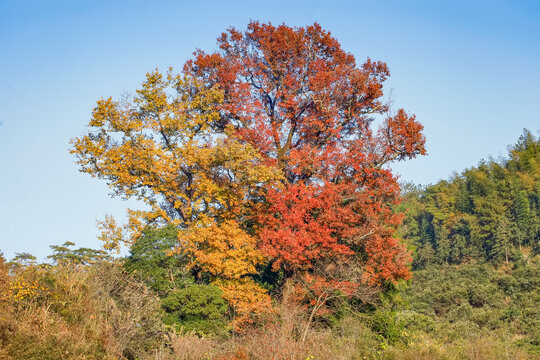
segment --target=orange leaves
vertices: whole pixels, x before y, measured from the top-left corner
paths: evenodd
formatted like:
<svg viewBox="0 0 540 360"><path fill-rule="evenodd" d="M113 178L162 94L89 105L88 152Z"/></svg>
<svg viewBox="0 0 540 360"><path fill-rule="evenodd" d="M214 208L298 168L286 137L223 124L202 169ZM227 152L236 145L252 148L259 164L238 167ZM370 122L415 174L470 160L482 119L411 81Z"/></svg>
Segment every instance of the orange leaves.
<svg viewBox="0 0 540 360"><path fill-rule="evenodd" d="M399 187L395 178L384 164L425 154L422 126L402 109L394 116L389 115L389 107L383 99L383 85L390 73L385 63L369 59L357 67L354 57L342 49L339 42L317 24L297 28L252 22L244 33L231 28L218 39L219 51L209 54L199 51L194 59L187 62L184 70L209 86L218 86L225 91L223 103L219 104L221 126L233 127L235 137L259 150L266 164L276 164L284 175L283 190L269 189L265 196L266 205L262 207L257 217L261 248L274 262L274 268L282 267L288 271L309 270L316 262L356 255L356 259L364 258L368 281L396 280L408 276L407 264L408 254L403 246L392 236L400 217L393 214L392 208L399 200ZM375 114L388 118L379 129L371 129Z"/></svg>
<svg viewBox="0 0 540 360"><path fill-rule="evenodd" d="M149 209L129 212L128 224L120 228L110 216L102 222L102 239L108 248L116 248L121 242L134 243L146 226L174 225L178 228L179 250L190 256L192 270L203 272L206 279L217 284L236 311L238 325L254 320L251 314L270 310L270 296L250 278L264 261L272 261L274 270L284 269L286 276L312 273L321 265L347 263L349 268L363 269L363 281L374 284L407 278L410 258L403 244L393 236L402 217L392 211L400 199L398 181L385 164L425 154L422 126L402 109L393 117L384 99L383 83L390 74L386 64L368 59L359 67L353 56L342 49L339 42L317 24L300 28L251 22L244 33L231 28L218 39L219 51L209 54L200 51L184 66L184 75L151 71L132 100L116 101L109 99L98 101L86 135L72 140L72 150L82 171L108 181L115 194L144 201ZM355 275L355 281L319 279L309 288L316 293L316 283L322 284L333 293L347 293L346 286L356 286L362 277ZM387 117L380 129L371 128L375 116Z"/></svg>
<svg viewBox="0 0 540 360"><path fill-rule="evenodd" d="M386 118L385 126L379 131L386 146L386 150L389 157L393 157L399 160L416 157L418 155L426 155L425 145L425 139L421 132L424 128L421 124L415 121L415 115L410 116L401 108L395 116Z"/></svg>
<svg viewBox="0 0 540 360"><path fill-rule="evenodd" d="M238 279L246 275L256 273L255 266L263 262L263 257L256 247L256 239L249 235L243 230L238 225L235 221L229 220L219 224L214 223L206 226L190 228L185 236L180 235L180 242L183 246L184 252L188 254L192 257L192 266L196 265L215 278L230 279Z"/></svg>
<svg viewBox="0 0 540 360"><path fill-rule="evenodd" d="M214 282L222 291L223 298L227 300L235 311L235 316L232 324L237 331L246 327L261 319L261 316L273 312L271 299L267 292L258 285L252 279L246 278L231 280L218 279Z"/></svg>
<svg viewBox="0 0 540 360"><path fill-rule="evenodd" d="M219 224L210 224L206 226L198 227L189 230L185 237L180 234L180 243L182 248L192 259L191 266L196 266L211 276L212 282L221 289L223 298L228 301L235 314L232 325L238 331L253 323L261 316L272 311L271 299L267 292L258 285L251 279L245 276L256 274L255 266L262 263L264 259L261 253L257 248L256 240L239 227L236 222L229 220Z"/></svg>
<svg viewBox="0 0 540 360"><path fill-rule="evenodd" d="M410 279L411 275L409 269L409 264L413 260L405 245L401 240L394 237L389 234L381 235L377 234L364 242L363 246L367 256L363 278L364 282L373 285L379 284L384 281L389 281L395 283L402 279Z"/></svg>
<svg viewBox="0 0 540 360"><path fill-rule="evenodd" d="M255 266L261 264L265 258L257 248L256 239L249 235L230 219L220 224L213 223L189 229L186 235L179 234L181 249L191 257L191 267L196 266L209 275L213 283L221 289L223 298L228 301L234 312L233 326L236 331L240 331L257 320L263 315L272 311L271 299L267 292L247 276L256 274Z"/></svg>
<svg viewBox="0 0 540 360"><path fill-rule="evenodd" d="M212 282L221 289L223 298L228 301L234 312L233 326L235 331L239 331L252 324L262 316L272 311L271 299L267 292L247 276L256 274L255 266L261 264L265 258L257 248L256 239L249 235L233 221L229 220L219 224L209 224L205 226L195 227L189 230L186 235L179 234L180 245L184 252L191 257L191 266L199 268L205 273L210 275Z"/></svg>
<svg viewBox="0 0 540 360"><path fill-rule="evenodd" d="M307 186L302 183L286 185L281 191L269 189L267 196L268 205L259 215L261 247L274 261L273 265L275 270L283 267L288 271L305 270L310 269L317 260L324 258L338 258L342 256L353 254L353 250L338 241L348 236L346 222L350 215L340 207L341 196L331 184L324 186Z"/></svg>

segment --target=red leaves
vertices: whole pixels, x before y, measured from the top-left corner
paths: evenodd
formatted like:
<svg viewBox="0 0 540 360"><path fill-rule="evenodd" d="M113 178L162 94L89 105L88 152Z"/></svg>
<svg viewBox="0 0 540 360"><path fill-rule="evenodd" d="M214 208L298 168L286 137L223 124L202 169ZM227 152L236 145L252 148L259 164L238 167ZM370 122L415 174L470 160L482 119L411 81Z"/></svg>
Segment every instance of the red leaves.
<svg viewBox="0 0 540 360"><path fill-rule="evenodd" d="M403 244L392 236L401 217L393 213L392 208L399 200L399 189L396 179L384 165L392 161L402 160L425 154L422 126L402 109L394 116L389 115L389 107L383 100L383 84L390 73L385 63L368 59L360 66L356 65L354 57L342 49L339 42L317 24L300 28L251 22L244 33L231 28L218 39L219 50L211 54L197 52L184 68L186 72L203 80L208 87L218 85L224 92L225 100L219 109L220 117L215 126L223 129L231 125L235 136L259 150L266 164L277 166L284 173L282 188L270 188L256 218L260 247L274 262L274 269L281 267L290 272L309 270L318 262L338 261L344 258L355 259L357 265L365 268L365 280L373 283L385 280L395 281L408 276L409 256ZM371 129L374 116L386 116L386 122L378 129Z"/></svg>
<svg viewBox="0 0 540 360"><path fill-rule="evenodd" d="M348 229L346 219L349 215L344 208L339 206L340 197L338 192L334 191L334 187L329 184L325 187L307 186L302 182L287 186L281 191L270 189L267 195L267 208L259 214L258 220L262 227L259 235L261 240L261 248L269 257L275 260L273 266L276 271L280 266L290 271L310 269L315 261L322 258L336 258L347 255L352 255L353 251L346 244L340 244L339 240L347 236Z"/></svg>
<svg viewBox="0 0 540 360"><path fill-rule="evenodd" d="M385 143L387 156L390 158L394 157L400 160L407 158L412 158L418 155L425 155L426 151L424 145L425 139L421 132L424 128L421 124L415 121L415 115L410 116L401 108L396 115L386 119L385 125L380 131L381 140Z"/></svg>

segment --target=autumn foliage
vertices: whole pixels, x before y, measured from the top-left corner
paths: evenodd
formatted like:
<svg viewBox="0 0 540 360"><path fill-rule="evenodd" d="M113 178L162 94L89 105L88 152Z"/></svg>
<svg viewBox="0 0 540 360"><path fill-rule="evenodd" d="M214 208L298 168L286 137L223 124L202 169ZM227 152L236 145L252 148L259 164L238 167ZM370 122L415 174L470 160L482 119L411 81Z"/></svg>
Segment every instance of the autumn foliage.
<svg viewBox="0 0 540 360"><path fill-rule="evenodd" d="M199 51L185 66L185 71L206 83L208 87L218 86L224 92L224 102L218 106L220 116L213 125L217 128L233 127L235 136L259 150L266 163L274 165L283 172L282 188L268 189L267 204L259 222L261 248L275 261L274 265L293 270L311 268L312 262L322 257L338 257L359 252L367 254L366 277L369 281L396 280L407 276L408 257L402 244L393 237L393 227L399 222L399 215L392 214L391 207L398 199L396 178L383 166L391 161L409 158L425 153L422 126L401 108L393 116L383 100L383 83L390 74L385 63L368 60L360 66L356 65L354 57L341 49L340 44L318 25L295 29L285 25L275 26L253 22L244 33L232 28L218 39L219 51L209 54ZM375 130L370 126L377 116L384 117L383 125Z"/></svg>
<svg viewBox="0 0 540 360"><path fill-rule="evenodd" d="M211 54L198 50L186 64L182 74L152 72L132 99L98 101L86 135L73 140L73 151L83 172L107 180L116 195L139 198L149 206L147 211L128 211L129 222L120 228L111 217L102 221L103 239L111 249L123 242L134 243L147 226L159 227L172 223L178 230L178 251L188 254L192 271L221 287L224 296L235 309L240 323L253 321L253 314L270 311L270 297L253 279L259 266L271 264L273 271L283 271L287 278L299 273L307 276L321 263L346 263L362 270L363 282L373 284L407 278L410 258L403 243L394 236L402 217L391 210L399 200L399 188L395 177L387 167L389 163L425 154L422 125L402 109L392 111L383 98L383 83L390 74L386 64L368 59L359 66L352 55L344 51L337 40L317 24L299 28L251 22L244 33L231 28L218 39L219 50ZM371 126L378 118L380 127Z"/></svg>

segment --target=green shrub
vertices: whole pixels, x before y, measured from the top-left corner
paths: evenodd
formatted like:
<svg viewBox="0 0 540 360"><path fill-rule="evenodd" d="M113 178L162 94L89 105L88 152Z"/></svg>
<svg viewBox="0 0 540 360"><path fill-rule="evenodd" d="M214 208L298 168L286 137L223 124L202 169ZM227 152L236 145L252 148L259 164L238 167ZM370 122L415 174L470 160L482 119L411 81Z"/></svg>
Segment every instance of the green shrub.
<svg viewBox="0 0 540 360"><path fill-rule="evenodd" d="M226 317L228 310L227 304L221 296L221 290L215 286L211 285L193 285L186 288L172 291L162 300L162 305L167 313L164 318L164 322L169 325L173 325L179 330L186 332L193 332L200 335L221 334L225 332L227 324Z"/></svg>
<svg viewBox="0 0 540 360"><path fill-rule="evenodd" d="M400 340L403 334L405 327L405 322L398 318L396 311L382 308L375 311L372 316L372 326L373 330L381 336L391 344L396 342Z"/></svg>
<svg viewBox="0 0 540 360"><path fill-rule="evenodd" d="M435 327L435 320L429 316L413 311L409 310L405 310L397 313L397 321L403 323L407 329L414 331L421 331L430 332L434 331Z"/></svg>
<svg viewBox="0 0 540 360"><path fill-rule="evenodd" d="M187 261L185 255L177 254L171 251L178 247L177 230L174 226L168 226L161 229L156 229L148 228L144 230L143 234L130 249L130 255L125 259L124 264L125 269L145 282L147 286L163 297L169 290L184 287L194 281L191 277L185 266Z"/></svg>

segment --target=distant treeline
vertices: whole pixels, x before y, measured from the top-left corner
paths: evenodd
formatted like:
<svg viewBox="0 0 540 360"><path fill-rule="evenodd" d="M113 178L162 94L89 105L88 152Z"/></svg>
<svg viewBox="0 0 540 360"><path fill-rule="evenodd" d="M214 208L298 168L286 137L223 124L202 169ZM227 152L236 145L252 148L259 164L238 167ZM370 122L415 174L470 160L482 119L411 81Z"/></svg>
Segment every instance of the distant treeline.
<svg viewBox="0 0 540 360"><path fill-rule="evenodd" d="M408 215L401 230L403 236L414 249L413 269L421 269L431 264L459 264L475 259L484 259L496 265L501 263L519 261L540 253L540 141L529 130L525 130L516 144L510 147L508 157L504 159L483 161L477 166L436 184L425 187L408 185L404 187L405 201L401 206L407 209Z"/></svg>

